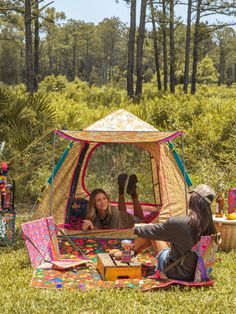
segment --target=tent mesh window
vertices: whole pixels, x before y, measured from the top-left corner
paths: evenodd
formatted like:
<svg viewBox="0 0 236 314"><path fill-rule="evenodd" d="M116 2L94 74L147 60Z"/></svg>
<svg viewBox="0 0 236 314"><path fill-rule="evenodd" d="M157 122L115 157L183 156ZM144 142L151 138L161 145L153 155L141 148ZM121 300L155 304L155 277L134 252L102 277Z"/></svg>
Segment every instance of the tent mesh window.
<svg viewBox="0 0 236 314"><path fill-rule="evenodd" d="M137 190L141 201L147 203L156 203L153 187L152 171L150 154L146 151L134 145L114 144L108 143L110 144L105 144L97 148L92 155L89 161L85 177L85 183L86 189L90 192L96 188L102 188L109 194L112 200L116 201L118 197L118 186L117 181L118 175L125 172L129 174L136 174L139 182ZM129 195L126 195L126 200L130 201Z"/></svg>

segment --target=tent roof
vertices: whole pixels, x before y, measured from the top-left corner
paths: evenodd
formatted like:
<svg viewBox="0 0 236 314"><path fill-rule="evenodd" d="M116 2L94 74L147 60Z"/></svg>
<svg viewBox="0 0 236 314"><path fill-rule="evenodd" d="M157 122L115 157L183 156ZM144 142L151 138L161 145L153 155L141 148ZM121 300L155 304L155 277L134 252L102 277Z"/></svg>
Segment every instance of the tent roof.
<svg viewBox="0 0 236 314"><path fill-rule="evenodd" d="M71 140L78 141L82 141L99 143L103 142L120 143L151 142L164 141L170 140L182 134L182 131L164 132L159 132L156 128L140 119L134 115L122 109L115 112L96 122L89 127L83 130L78 131L60 130L55 130L55 132L62 136Z"/></svg>
<svg viewBox="0 0 236 314"><path fill-rule="evenodd" d="M158 131L155 127L145 122L136 116L130 113L123 109L120 109L105 117L96 122L84 130L93 131Z"/></svg>

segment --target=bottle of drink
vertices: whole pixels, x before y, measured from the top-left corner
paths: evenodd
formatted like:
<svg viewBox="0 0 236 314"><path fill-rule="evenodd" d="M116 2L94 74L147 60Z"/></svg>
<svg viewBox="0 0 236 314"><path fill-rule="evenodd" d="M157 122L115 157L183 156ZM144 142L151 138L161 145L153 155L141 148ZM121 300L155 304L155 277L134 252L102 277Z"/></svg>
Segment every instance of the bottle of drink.
<svg viewBox="0 0 236 314"><path fill-rule="evenodd" d="M223 217L224 211L224 199L223 194L222 192L218 192L216 199L216 212L215 216L218 217Z"/></svg>

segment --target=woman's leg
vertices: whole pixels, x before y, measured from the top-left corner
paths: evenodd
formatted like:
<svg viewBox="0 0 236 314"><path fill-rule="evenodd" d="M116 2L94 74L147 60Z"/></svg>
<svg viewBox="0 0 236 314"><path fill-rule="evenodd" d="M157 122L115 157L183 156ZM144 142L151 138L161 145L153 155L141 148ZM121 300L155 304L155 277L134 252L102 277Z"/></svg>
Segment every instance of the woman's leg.
<svg viewBox="0 0 236 314"><path fill-rule="evenodd" d="M127 209L126 207L124 194L120 194L119 192L118 206L118 210L122 211L126 211Z"/></svg>
<svg viewBox="0 0 236 314"><path fill-rule="evenodd" d="M169 244L167 242L163 241L156 240L152 240L151 242L153 250L154 250L155 255L156 255L164 249L167 248L169 248Z"/></svg>
<svg viewBox="0 0 236 314"><path fill-rule="evenodd" d="M142 208L140 202L138 198L138 195L136 189L136 185L138 181L137 176L135 175L131 175L129 178L128 184L127 187L127 193L130 194L133 202L134 215L143 220L144 216Z"/></svg>
<svg viewBox="0 0 236 314"><path fill-rule="evenodd" d="M137 194L135 194L134 197L134 199L132 195L131 194L132 198L134 211L134 215L138 217L142 220L144 219L143 209L142 208L139 200Z"/></svg>
<svg viewBox="0 0 236 314"><path fill-rule="evenodd" d="M154 254L156 255L161 251L164 249L169 247L168 243L164 241L151 240L139 237L135 239L134 244L134 250L136 255L142 251L150 246L152 246L153 250L154 250Z"/></svg>
<svg viewBox="0 0 236 314"><path fill-rule="evenodd" d="M118 206L118 210L122 211L126 211L127 210L126 207L124 194L125 186L128 176L126 173L123 173L118 176L118 185L119 191Z"/></svg>
<svg viewBox="0 0 236 314"><path fill-rule="evenodd" d="M150 246L151 246L151 240L146 239L141 237L139 237L135 239L134 244L134 250L135 254L139 254L142 251Z"/></svg>

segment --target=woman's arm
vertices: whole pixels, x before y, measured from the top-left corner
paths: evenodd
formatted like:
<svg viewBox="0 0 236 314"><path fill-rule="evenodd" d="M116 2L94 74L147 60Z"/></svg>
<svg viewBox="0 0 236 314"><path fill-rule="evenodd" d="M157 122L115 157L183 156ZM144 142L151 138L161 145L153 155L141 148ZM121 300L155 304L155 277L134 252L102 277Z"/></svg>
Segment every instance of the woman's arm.
<svg viewBox="0 0 236 314"><path fill-rule="evenodd" d="M173 231L171 227L171 225L169 221L164 222L166 223L154 224L148 224L144 225L140 224L136 224L134 228L134 234L140 237L147 239L154 240L158 240L170 242L172 239L173 241Z"/></svg>
<svg viewBox="0 0 236 314"><path fill-rule="evenodd" d="M82 230L94 230L95 228L95 227L91 221L87 219L85 219L84 221L83 219Z"/></svg>

